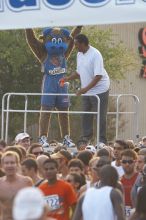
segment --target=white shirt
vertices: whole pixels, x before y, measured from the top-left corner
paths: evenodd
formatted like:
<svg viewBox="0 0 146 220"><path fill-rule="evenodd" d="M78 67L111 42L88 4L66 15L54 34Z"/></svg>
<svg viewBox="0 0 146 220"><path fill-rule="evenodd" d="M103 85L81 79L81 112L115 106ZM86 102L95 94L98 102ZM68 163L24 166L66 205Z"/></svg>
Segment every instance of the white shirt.
<svg viewBox="0 0 146 220"><path fill-rule="evenodd" d="M102 77L98 83L92 88L88 91L87 92L86 94L90 94L94 95L106 92L109 89L110 83L109 77L105 69L104 68L103 59L101 53L95 48L91 46L89 46L89 48L86 53L78 52L77 55L77 73L80 75L81 85L82 88L86 87L94 78L95 76L99 75L103 76Z"/></svg>
<svg viewBox="0 0 146 220"><path fill-rule="evenodd" d="M124 175L124 171L122 166L116 166L116 161L112 161L111 164L117 171L120 178L121 177Z"/></svg>
<svg viewBox="0 0 146 220"><path fill-rule="evenodd" d="M110 196L112 188L113 187L107 186L106 186L99 189L93 188L89 188L86 192L83 202L82 206L83 220L116 220L116 216L114 211Z"/></svg>

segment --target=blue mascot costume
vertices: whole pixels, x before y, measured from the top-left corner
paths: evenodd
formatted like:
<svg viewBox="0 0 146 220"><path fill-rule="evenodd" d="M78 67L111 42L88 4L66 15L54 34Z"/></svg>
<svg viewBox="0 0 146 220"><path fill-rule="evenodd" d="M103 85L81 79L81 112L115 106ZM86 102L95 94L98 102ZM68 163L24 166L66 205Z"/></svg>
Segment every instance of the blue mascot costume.
<svg viewBox="0 0 146 220"><path fill-rule="evenodd" d="M42 66L43 77L42 84L42 93L47 93L47 94L51 93L54 95L42 95L41 100L41 111L50 111L56 109L60 111L68 111L69 107L69 99L67 94L68 92L67 84L62 85L61 80L67 72L67 60L71 53L74 46L74 37L81 32L81 26L78 26L71 31L71 34L66 28L45 28L42 33L42 34L38 39L35 35L34 31L31 29L26 29L26 38L29 45L32 51L41 64ZM47 136L48 138L51 113L49 112L41 112L39 122L39 138L40 142L44 147L48 147ZM73 147L74 145L69 136L70 131L69 122L69 117L67 113L59 113L59 124L61 128L61 134L64 138L64 143L69 147ZM59 96L54 94L65 94Z"/></svg>

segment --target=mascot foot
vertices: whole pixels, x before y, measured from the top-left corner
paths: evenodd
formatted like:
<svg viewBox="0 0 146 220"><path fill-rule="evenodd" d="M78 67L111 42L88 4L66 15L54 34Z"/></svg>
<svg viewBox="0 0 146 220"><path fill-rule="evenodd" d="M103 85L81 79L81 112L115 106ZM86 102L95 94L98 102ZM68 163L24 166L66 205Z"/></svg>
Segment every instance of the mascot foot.
<svg viewBox="0 0 146 220"><path fill-rule="evenodd" d="M50 151L49 148L49 143L47 141L47 137L45 136L41 136L39 139L39 143L42 145L44 152L49 152Z"/></svg>
<svg viewBox="0 0 146 220"><path fill-rule="evenodd" d="M66 135L63 140L63 145L65 145L70 148L73 147L75 147L75 145L70 138L70 136L68 135Z"/></svg>
<svg viewBox="0 0 146 220"><path fill-rule="evenodd" d="M100 142L94 147L98 150L103 149L106 145L104 143Z"/></svg>

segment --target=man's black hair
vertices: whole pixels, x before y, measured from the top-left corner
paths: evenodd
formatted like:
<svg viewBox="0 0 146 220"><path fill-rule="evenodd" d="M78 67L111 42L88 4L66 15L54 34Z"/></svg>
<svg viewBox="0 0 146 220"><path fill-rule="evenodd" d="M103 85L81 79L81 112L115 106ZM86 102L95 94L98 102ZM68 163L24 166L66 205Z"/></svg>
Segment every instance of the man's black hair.
<svg viewBox="0 0 146 220"><path fill-rule="evenodd" d="M34 168L35 172L37 172L38 168L38 166L36 160L32 158L28 158L30 159L26 159L20 164L23 165L28 169L31 170L29 169Z"/></svg>
<svg viewBox="0 0 146 220"><path fill-rule="evenodd" d="M79 167L82 171L84 168L84 164L80 159L74 158L76 159L71 159L68 164L68 168L75 167Z"/></svg>
<svg viewBox="0 0 146 220"><path fill-rule="evenodd" d="M84 165L88 166L89 165L89 161L91 160L93 155L90 151L84 150L82 151L81 151L77 154L77 158L82 161Z"/></svg>
<svg viewBox="0 0 146 220"><path fill-rule="evenodd" d="M87 47L89 45L89 41L86 35L83 34L79 34L75 37L75 41L76 40L80 43L84 43Z"/></svg>
<svg viewBox="0 0 146 220"><path fill-rule="evenodd" d="M101 168L100 173L100 178L103 184L105 184L109 186L111 186L115 188L117 185L117 184L119 177L116 169L110 165L105 165Z"/></svg>
<svg viewBox="0 0 146 220"><path fill-rule="evenodd" d="M129 145L125 142L127 141L121 140L115 140L115 144L116 143L123 147L124 150L129 149Z"/></svg>
<svg viewBox="0 0 146 220"><path fill-rule="evenodd" d="M48 158L50 159L46 159L43 164L44 167L46 165L44 164L50 163L54 163L57 169L58 169L58 164L56 160L52 158Z"/></svg>

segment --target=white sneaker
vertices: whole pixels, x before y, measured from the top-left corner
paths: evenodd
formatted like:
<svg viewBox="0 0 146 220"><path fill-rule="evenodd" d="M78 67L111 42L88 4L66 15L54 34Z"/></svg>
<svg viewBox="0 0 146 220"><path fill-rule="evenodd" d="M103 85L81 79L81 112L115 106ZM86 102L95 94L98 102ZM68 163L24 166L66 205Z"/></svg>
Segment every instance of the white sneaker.
<svg viewBox="0 0 146 220"><path fill-rule="evenodd" d="M66 135L63 140L63 145L65 145L70 148L73 147L75 147L75 145L70 138L70 136L68 135Z"/></svg>
<svg viewBox="0 0 146 220"><path fill-rule="evenodd" d="M41 136L39 139L39 143L42 145L44 152L49 152L49 143L47 141L47 137L45 136Z"/></svg>
<svg viewBox="0 0 146 220"><path fill-rule="evenodd" d="M104 146L106 146L104 143L100 142L96 145L95 149L96 148L98 150L104 148Z"/></svg>

